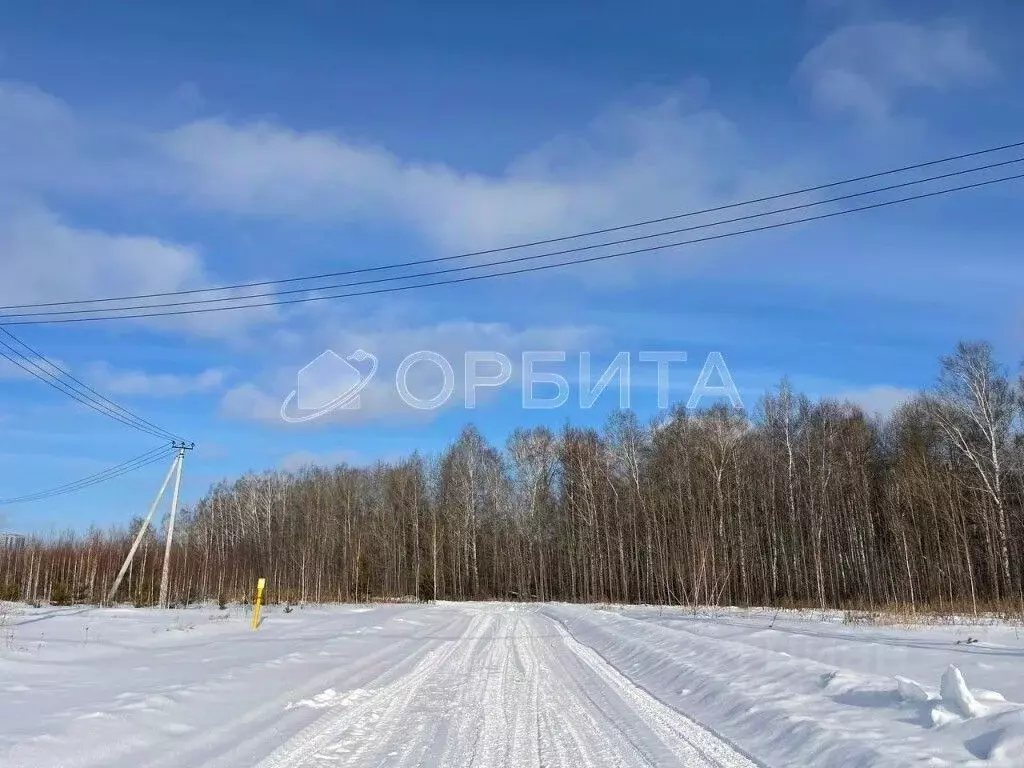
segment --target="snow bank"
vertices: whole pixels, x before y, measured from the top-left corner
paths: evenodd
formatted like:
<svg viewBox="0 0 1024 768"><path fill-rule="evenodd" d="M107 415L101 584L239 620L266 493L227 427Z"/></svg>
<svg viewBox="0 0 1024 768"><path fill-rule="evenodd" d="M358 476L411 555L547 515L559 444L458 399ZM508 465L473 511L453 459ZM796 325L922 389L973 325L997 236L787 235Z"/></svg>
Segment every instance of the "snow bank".
<svg viewBox="0 0 1024 768"><path fill-rule="evenodd" d="M941 701L944 707L951 712L966 718L985 716L987 710L976 699L968 687L961 672L956 666L950 665L944 673L941 679L939 691Z"/></svg>
<svg viewBox="0 0 1024 768"><path fill-rule="evenodd" d="M890 651L871 648L871 662L874 667L890 666L889 674L873 674L796 655L801 646L791 638L771 648L757 647L768 631L764 624L745 632L721 617L682 621L662 610L656 622L652 611L594 611L583 607L559 606L548 609L579 641L589 645L646 690L682 712L696 718L732 742L741 744L769 765L850 768L902 766L934 760L936 765L1024 766L1024 708L984 689L971 690L959 668L948 664L936 693L897 672L898 663L913 647L894 645ZM1024 652L1007 653L1000 664L1008 681L1024 672ZM841 644L842 633L854 633L857 629L828 627L829 642ZM845 652L856 668L857 652ZM954 645L950 641L944 654L948 658ZM929 636L917 634L917 645Z"/></svg>

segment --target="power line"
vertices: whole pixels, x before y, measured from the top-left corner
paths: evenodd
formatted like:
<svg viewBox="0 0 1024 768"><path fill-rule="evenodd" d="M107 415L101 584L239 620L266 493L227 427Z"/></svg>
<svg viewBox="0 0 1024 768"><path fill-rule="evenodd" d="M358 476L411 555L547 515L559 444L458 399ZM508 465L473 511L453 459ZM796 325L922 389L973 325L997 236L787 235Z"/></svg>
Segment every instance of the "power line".
<svg viewBox="0 0 1024 768"><path fill-rule="evenodd" d="M132 428L159 438L169 440L180 439L172 433L141 417L106 397L75 377L71 373L47 358L6 329L0 326L0 333L28 352L32 357L28 356L0 338L0 355L27 373L89 408Z"/></svg>
<svg viewBox="0 0 1024 768"><path fill-rule="evenodd" d="M76 401L125 425L139 430L156 437L164 437L164 435L144 427L119 413L84 395L48 372L40 365L24 356L20 356L14 348L0 340L0 356L6 359L29 374ZM3 350L8 350L19 356L13 356Z"/></svg>
<svg viewBox="0 0 1024 768"><path fill-rule="evenodd" d="M821 191L847 185L1018 148L1024 147L1024 140L926 161L757 198L589 231L506 246L451 255L313 275L231 284L224 286L90 299L72 300L0 306L0 311L116 302L190 295L320 280L451 261L558 243L658 224L685 218L709 214ZM235 297L226 297L221 301L228 301Z"/></svg>
<svg viewBox="0 0 1024 768"><path fill-rule="evenodd" d="M238 303L251 299L286 296L313 291L333 290L450 274L520 263L643 241L788 213L951 178L1016 164L1024 162L1024 156L969 168L795 205L728 218L682 228L661 231L615 240L478 264L403 275L376 278L352 282L226 297L219 297L172 302L103 308L82 308L0 315L0 322L11 319L61 316L108 315L113 312L123 312L216 304L228 302Z"/></svg>
<svg viewBox="0 0 1024 768"><path fill-rule="evenodd" d="M89 477L51 489L8 499L0 500L0 505L10 505L43 500L71 493L118 478L142 468L166 459L173 455L173 450L162 448L159 453L155 453L115 466Z"/></svg>
<svg viewBox="0 0 1024 768"><path fill-rule="evenodd" d="M307 296L285 300L145 313L99 315L80 317L50 319L45 312L25 317L42 319L22 319L8 320L6 316L0 316L0 323L11 326L22 325L88 322L186 315L297 304L392 293L431 287L459 284L541 271L586 263L592 263L677 247L721 240L742 235L782 228L802 223L817 221L983 187L1024 178L1024 174L1015 174L875 203L728 232L623 251L479 275L421 283L345 293ZM472 267L478 269L524 261L531 257L519 258ZM420 274L415 277L428 277L446 273L453 269ZM535 257L542 258L551 256L547 254Z"/></svg>
<svg viewBox="0 0 1024 768"><path fill-rule="evenodd" d="M169 458L175 451L170 447L165 445L151 450L141 455L84 478L53 488L7 499L0 499L0 505L10 505L48 499L77 491L119 478L125 475L152 464Z"/></svg>

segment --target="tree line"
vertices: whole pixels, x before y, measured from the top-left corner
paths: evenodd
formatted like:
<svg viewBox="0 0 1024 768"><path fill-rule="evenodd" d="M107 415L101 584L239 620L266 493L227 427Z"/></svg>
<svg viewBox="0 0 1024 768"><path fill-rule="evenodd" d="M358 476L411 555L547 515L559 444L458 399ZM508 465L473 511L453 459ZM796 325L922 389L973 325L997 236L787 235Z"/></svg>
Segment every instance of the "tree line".
<svg viewBox="0 0 1024 768"><path fill-rule="evenodd" d="M937 383L882 418L845 401L807 399L784 381L748 413L721 406L691 412L679 407L647 425L629 411L617 411L601 429L568 425L556 432L544 427L515 430L500 449L469 425L440 456L419 455L366 467L308 467L296 472L272 471L221 482L179 517L171 563L171 598L177 602L246 599L258 577L266 577L270 601L315 602L390 599L484 599L594 601L665 604L810 605L824 607L914 606L976 611L997 606L1024 611L1024 430L1024 383L1005 372L986 343L965 342L941 362ZM0 549L0 598L99 602L112 582L141 520L129 529L28 539L24 546ZM143 606L155 602L163 553L162 534L149 531L117 596Z"/></svg>

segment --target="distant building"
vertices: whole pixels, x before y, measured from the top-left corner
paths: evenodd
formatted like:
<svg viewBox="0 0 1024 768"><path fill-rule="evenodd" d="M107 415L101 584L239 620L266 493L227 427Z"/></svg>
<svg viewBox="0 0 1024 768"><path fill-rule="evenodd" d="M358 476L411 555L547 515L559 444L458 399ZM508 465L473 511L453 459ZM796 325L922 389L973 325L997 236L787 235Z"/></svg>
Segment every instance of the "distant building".
<svg viewBox="0 0 1024 768"><path fill-rule="evenodd" d="M23 546L25 542L25 536L20 534L12 533L0 532L0 548L14 548Z"/></svg>

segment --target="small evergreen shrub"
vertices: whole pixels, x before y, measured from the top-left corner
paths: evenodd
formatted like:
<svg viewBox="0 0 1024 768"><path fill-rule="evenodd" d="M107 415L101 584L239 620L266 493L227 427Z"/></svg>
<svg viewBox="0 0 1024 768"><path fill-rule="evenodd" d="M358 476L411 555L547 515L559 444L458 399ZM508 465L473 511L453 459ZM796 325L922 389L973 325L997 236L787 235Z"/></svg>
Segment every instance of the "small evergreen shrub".
<svg viewBox="0 0 1024 768"><path fill-rule="evenodd" d="M51 588L50 601L51 605L58 606L66 606L73 604L73 593L71 587L65 582L55 582Z"/></svg>

